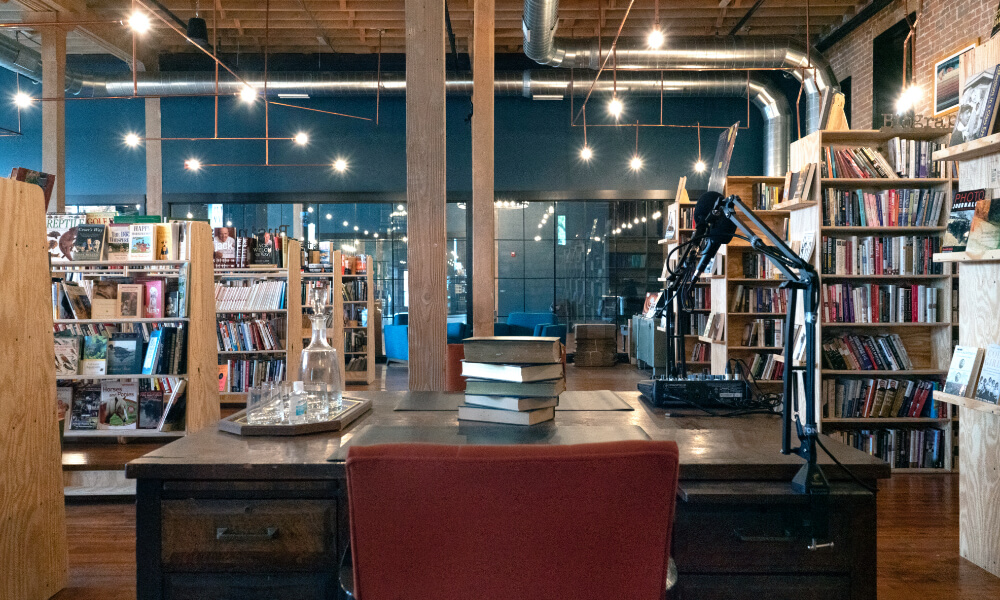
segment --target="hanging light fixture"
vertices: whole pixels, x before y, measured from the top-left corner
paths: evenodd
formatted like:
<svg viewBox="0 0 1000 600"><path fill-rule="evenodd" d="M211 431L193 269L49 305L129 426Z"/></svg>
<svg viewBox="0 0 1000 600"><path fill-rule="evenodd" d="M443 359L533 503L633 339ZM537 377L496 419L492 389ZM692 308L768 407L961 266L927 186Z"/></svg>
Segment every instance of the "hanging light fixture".
<svg viewBox="0 0 1000 600"><path fill-rule="evenodd" d="M659 21L659 1L655 0L654 5L654 24L653 28L648 36L647 41L648 46L652 49L658 49L662 47L664 40L664 35L660 28Z"/></svg>
<svg viewBox="0 0 1000 600"><path fill-rule="evenodd" d="M584 144L580 151L580 156L583 161L589 161L593 156L592 150L589 146L587 140L586 111L586 105L583 108L583 122Z"/></svg>
<svg viewBox="0 0 1000 600"><path fill-rule="evenodd" d="M694 168L697 173L702 173L706 170L707 166L702 157L701 141L700 130L700 122L697 123L698 155L698 159L695 164Z"/></svg>
<svg viewBox="0 0 1000 600"><path fill-rule="evenodd" d="M910 31L904 40L903 47L902 87L895 106L897 114L902 114L914 109L923 94L921 88L912 83L915 67L914 62L916 34L916 26L922 14L923 2L920 2L916 16L911 23L909 19L908 0L904 4L904 15Z"/></svg>
<svg viewBox="0 0 1000 600"><path fill-rule="evenodd" d="M204 48L208 48L208 34L206 21L199 16L200 10L200 2L196 2L196 15L188 20L186 31L187 37L200 46Z"/></svg>
<svg viewBox="0 0 1000 600"><path fill-rule="evenodd" d="M638 147L639 121L637 120L635 125L636 129L635 144L635 152L629 163L630 167L632 171L637 172L642 169L643 165L643 161L639 154ZM631 224L628 226L631 227Z"/></svg>

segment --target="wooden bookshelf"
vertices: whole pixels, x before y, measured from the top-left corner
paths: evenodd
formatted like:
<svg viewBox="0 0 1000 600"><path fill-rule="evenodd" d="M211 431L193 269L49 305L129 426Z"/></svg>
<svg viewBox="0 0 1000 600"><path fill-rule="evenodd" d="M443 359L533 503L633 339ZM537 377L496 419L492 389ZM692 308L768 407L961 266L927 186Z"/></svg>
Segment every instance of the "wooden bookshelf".
<svg viewBox="0 0 1000 600"><path fill-rule="evenodd" d="M0 420L5 428L0 440L0 454L5 458L0 465L0 521L3 533L0 550L0 597L30 600L47 600L66 586L68 579L68 552L57 417L55 404L56 390L51 301L45 225L45 204L41 188L37 185L0 178L0 258L4 266L0 271L0 283L6 294L0 305L0 334L6 342L0 346L3 368L0 372Z"/></svg>
<svg viewBox="0 0 1000 600"><path fill-rule="evenodd" d="M836 431L923 428L943 429L942 446L951 449L954 427L952 416L946 407L940 418L868 418L838 417L834 416L834 398L823 398L824 381L834 378L894 379L925 379L942 381L947 372L952 350L951 313L951 269L946 267L944 274L906 275L851 275L821 274L824 255L823 237L838 238L909 235L938 237L944 232L953 189L953 180L949 178L932 178L862 179L821 177L824 148L865 146L874 148L887 157L886 144L894 137L946 143L952 131L940 129L918 129L914 130L848 131L818 131L795 142L791 145L791 170L799 171L811 163L818 163L809 201L790 207L790 238L801 241L805 233L812 232L816 243L812 261L820 275L820 284L842 283L857 285L868 283L904 285L910 283L938 288L938 323L825 323L821 317L817 329L817 409L821 430L828 434ZM890 189L928 189L946 192L939 222L928 226L886 227L831 226L822 224L825 193L829 189L875 192ZM901 371L848 371L823 368L822 341L825 332L842 333L855 330L861 335L892 333L900 336L914 365L913 369ZM943 457L944 468L896 468L895 472L928 473L950 471L955 467L951 451L944 451ZM797 323L802 321L801 302Z"/></svg>
<svg viewBox="0 0 1000 600"><path fill-rule="evenodd" d="M366 297L361 305L367 312L367 319L365 325L352 326L348 326L346 322L346 310L357 310L358 302L342 304L342 310L334 314L334 320L341 320L342 330L341 337L345 364L349 364L351 360L361 357L365 359L365 368L361 370L353 370L345 368L345 383L356 383L371 384L375 379L376 374L375 361L375 309L373 281L374 262L371 255L366 255L366 262L367 266L365 274L342 274L341 279L344 286L352 285L352 282L359 280L366 282ZM366 334L366 343L363 351L348 351L345 341L352 331L364 330Z"/></svg>
<svg viewBox="0 0 1000 600"><path fill-rule="evenodd" d="M343 300L342 258L341 250L334 250L331 255L331 271L315 273L302 272L303 305L302 336L304 345L308 345L312 335L309 304L309 297L305 294L310 282L323 282L329 291L326 301L330 309L330 317L327 322L327 338L329 343L338 350L341 360L341 381L346 382L346 377L344 355L344 337L343 308L345 304L352 304Z"/></svg>
<svg viewBox="0 0 1000 600"><path fill-rule="evenodd" d="M264 310L218 310L213 302L213 325L220 320L229 320L235 317L258 315L281 315L284 319L284 331L277 331L281 348L272 350L248 351L226 350L218 347L217 335L213 340L213 347L217 352L216 364L221 365L230 360L249 360L255 358L266 360L283 358L285 362L283 381L292 381L298 378L299 364L302 347L302 340L299 334L302 328L301 285L301 254L299 241L286 238L287 250L283 251L284 265L280 267L262 268L244 268L214 269L214 281L249 280L255 282L265 282L273 280L282 280L286 282L284 308ZM219 394L219 402L229 405L241 405L246 403L246 391L232 391L231 378L227 385L227 389Z"/></svg>

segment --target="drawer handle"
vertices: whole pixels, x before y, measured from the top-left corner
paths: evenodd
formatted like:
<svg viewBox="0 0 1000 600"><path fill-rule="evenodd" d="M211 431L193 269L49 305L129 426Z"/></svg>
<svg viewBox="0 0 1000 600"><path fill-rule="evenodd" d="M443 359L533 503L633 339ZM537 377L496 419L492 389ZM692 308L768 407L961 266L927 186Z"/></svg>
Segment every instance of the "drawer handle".
<svg viewBox="0 0 1000 600"><path fill-rule="evenodd" d="M220 541L262 541L273 540L277 537L278 527L267 527L263 532L255 533L245 532L241 533L237 532L230 532L229 527L221 527L216 529L216 539Z"/></svg>
<svg viewBox="0 0 1000 600"><path fill-rule="evenodd" d="M789 532L787 530L783 536L760 536L748 535L741 529L735 529L734 533L737 539L742 542L775 542L784 543L793 542L796 538Z"/></svg>

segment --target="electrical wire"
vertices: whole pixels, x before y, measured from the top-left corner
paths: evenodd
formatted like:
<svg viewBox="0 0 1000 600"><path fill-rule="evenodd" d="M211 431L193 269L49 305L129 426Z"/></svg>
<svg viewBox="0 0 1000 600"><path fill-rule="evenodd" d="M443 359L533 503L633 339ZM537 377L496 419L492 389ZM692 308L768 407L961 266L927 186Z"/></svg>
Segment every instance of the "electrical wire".
<svg viewBox="0 0 1000 600"><path fill-rule="evenodd" d="M838 459L827 449L818 436L817 436L815 441L824 452L856 483L860 486L873 494L877 494L877 488L871 486L865 483L845 465Z"/></svg>

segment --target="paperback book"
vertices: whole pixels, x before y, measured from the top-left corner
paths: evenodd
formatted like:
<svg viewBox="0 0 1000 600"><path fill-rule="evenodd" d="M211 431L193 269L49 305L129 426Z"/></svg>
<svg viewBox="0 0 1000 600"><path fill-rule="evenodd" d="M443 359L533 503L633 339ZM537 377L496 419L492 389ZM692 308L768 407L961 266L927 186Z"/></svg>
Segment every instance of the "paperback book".
<svg viewBox="0 0 1000 600"><path fill-rule="evenodd" d="M107 260L113 262L124 262L129 259L130 241L130 224L113 223L107 226L107 241L106 245L107 253Z"/></svg>
<svg viewBox="0 0 1000 600"><path fill-rule="evenodd" d="M85 224L77 226L77 234L74 243L73 260L78 261L97 261L101 260L103 256L105 232L105 225L101 224Z"/></svg>
<svg viewBox="0 0 1000 600"><path fill-rule="evenodd" d="M46 225L48 249L49 255L54 262L72 261L78 226L85 224L86 215L55 213L46 214Z"/></svg>
<svg viewBox="0 0 1000 600"><path fill-rule="evenodd" d="M949 369L944 389L945 393L966 397L971 396L973 391L977 389L977 376L985 353L981 348L968 346L956 346Z"/></svg>
<svg viewBox="0 0 1000 600"><path fill-rule="evenodd" d="M132 333L117 332L112 334L108 344L108 374L116 375L141 373L142 363L142 339L140 334Z"/></svg>
<svg viewBox="0 0 1000 600"><path fill-rule="evenodd" d="M997 404L1000 397L1000 345L994 344L990 344L986 349L978 379L975 397L978 399L988 403Z"/></svg>
<svg viewBox="0 0 1000 600"><path fill-rule="evenodd" d="M56 336L54 338L56 377L77 375L80 357L80 345L81 339L77 336Z"/></svg>
<svg viewBox="0 0 1000 600"><path fill-rule="evenodd" d="M73 318L78 319L91 319L91 308L90 299L85 289L81 286L73 282L63 282L62 285L63 292L72 312Z"/></svg>
<svg viewBox="0 0 1000 600"><path fill-rule="evenodd" d="M953 146L989 135L995 122L998 85L997 71L998 67L995 65L969 78L965 83L954 130L949 144Z"/></svg>
<svg viewBox="0 0 1000 600"><path fill-rule="evenodd" d="M137 427L139 429L156 429L162 417L163 409L163 392L154 390L145 390L139 392L139 413Z"/></svg>
<svg viewBox="0 0 1000 600"><path fill-rule="evenodd" d="M163 317L163 280L157 279L155 280L148 280L144 282L144 309L143 313L146 318L151 318L158 319Z"/></svg>
<svg viewBox="0 0 1000 600"><path fill-rule="evenodd" d="M118 286L117 295L117 316L120 318L125 318L129 319L142 317L143 311L143 306L144 286L141 284L122 284Z"/></svg>
<svg viewBox="0 0 1000 600"><path fill-rule="evenodd" d="M101 402L99 424L99 429L135 429L138 418L138 402L139 398L138 383L113 380L102 381L101 390Z"/></svg>
<svg viewBox="0 0 1000 600"><path fill-rule="evenodd" d="M92 289L91 306L91 318L96 319L114 319L117 315L117 289L118 285L113 281L105 280L93 281Z"/></svg>
<svg viewBox="0 0 1000 600"><path fill-rule="evenodd" d="M992 250L1000 249L1000 200L983 200L976 203L966 247L966 252L980 253Z"/></svg>
<svg viewBox="0 0 1000 600"><path fill-rule="evenodd" d="M129 234L130 238L129 255L128 259L131 261L150 261L154 260L154 224L140 223L130 225Z"/></svg>
<svg viewBox="0 0 1000 600"><path fill-rule="evenodd" d="M992 194L985 189L979 189L960 192L955 192L953 199L946 230L943 237L942 252L960 252L966 249L976 208L980 202L989 203Z"/></svg>
<svg viewBox="0 0 1000 600"><path fill-rule="evenodd" d="M101 405L102 387L99 383L95 385L81 385L75 386L72 400L70 430L98 430L98 421Z"/></svg>
<svg viewBox="0 0 1000 600"><path fill-rule="evenodd" d="M100 335L88 335L84 337L82 357L80 363L80 375L107 375L108 338Z"/></svg>

